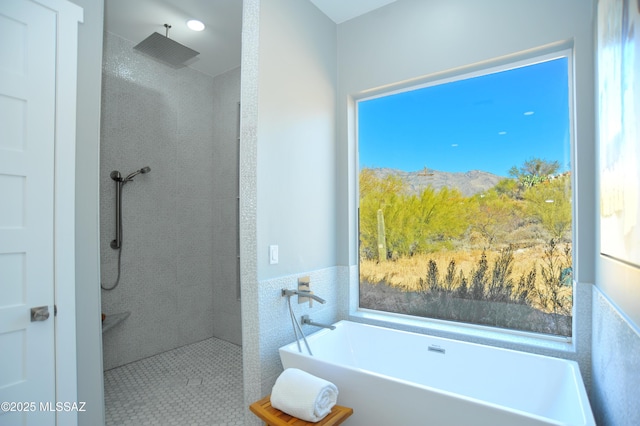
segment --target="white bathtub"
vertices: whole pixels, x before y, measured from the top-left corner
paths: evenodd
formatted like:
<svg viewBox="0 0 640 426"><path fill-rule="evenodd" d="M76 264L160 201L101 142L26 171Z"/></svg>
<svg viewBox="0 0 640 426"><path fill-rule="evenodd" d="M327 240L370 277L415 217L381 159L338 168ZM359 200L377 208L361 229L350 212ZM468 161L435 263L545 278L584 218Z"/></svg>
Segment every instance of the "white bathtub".
<svg viewBox="0 0 640 426"><path fill-rule="evenodd" d="M577 362L411 333L345 321L336 323L336 330L323 330L311 335L307 339L314 356L299 352L295 342L279 349L280 357L284 368L296 367L335 383L339 390L339 404L354 408L354 415L344 423L351 426L469 425L480 426L573 425L595 425Z"/></svg>

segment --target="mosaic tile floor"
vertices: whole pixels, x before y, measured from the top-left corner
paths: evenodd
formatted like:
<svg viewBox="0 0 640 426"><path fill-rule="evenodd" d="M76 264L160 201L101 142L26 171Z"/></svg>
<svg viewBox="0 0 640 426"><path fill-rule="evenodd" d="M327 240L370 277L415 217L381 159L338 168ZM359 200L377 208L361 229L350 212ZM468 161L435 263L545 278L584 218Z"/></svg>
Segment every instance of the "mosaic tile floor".
<svg viewBox="0 0 640 426"><path fill-rule="evenodd" d="M134 425L191 426L240 426L244 424L244 409L242 379L242 355L240 347L222 340L213 338L179 348L104 372L106 426Z"/></svg>

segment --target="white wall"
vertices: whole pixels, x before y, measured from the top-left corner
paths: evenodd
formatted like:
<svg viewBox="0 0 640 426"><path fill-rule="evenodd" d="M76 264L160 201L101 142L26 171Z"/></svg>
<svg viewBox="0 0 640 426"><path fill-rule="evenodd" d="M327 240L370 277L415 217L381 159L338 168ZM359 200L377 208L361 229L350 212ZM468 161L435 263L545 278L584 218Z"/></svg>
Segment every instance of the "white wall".
<svg viewBox="0 0 640 426"><path fill-rule="evenodd" d="M336 301L334 296L323 293L335 287L335 209L335 184L336 33L335 24L308 2L297 0L245 0L243 7L243 41L241 98L242 106L240 166L241 192L241 258L244 374L245 400L248 405L268 392L281 368L273 341L293 341L290 319L281 315L287 301L279 295L281 287L294 287L298 276L312 274L312 286L319 295L328 299L330 321L335 319ZM268 264L268 247L271 243L279 246L279 264ZM247 424L259 424L256 417L247 413Z"/></svg>
<svg viewBox="0 0 640 426"><path fill-rule="evenodd" d="M271 278L307 270L313 270L335 265L335 118L336 92L336 53L335 24L306 1L269 0L261 3L260 24L258 143L258 181L258 275L260 279ZM268 245L279 245L279 263L271 266L268 261Z"/></svg>
<svg viewBox="0 0 640 426"><path fill-rule="evenodd" d="M77 113L76 178L76 317L78 400L86 402L87 411L78 413L78 425L87 426L104 424L102 356L100 310L99 265L99 201L98 197L100 104L104 2L100 0L71 0L84 9L84 22L79 25Z"/></svg>

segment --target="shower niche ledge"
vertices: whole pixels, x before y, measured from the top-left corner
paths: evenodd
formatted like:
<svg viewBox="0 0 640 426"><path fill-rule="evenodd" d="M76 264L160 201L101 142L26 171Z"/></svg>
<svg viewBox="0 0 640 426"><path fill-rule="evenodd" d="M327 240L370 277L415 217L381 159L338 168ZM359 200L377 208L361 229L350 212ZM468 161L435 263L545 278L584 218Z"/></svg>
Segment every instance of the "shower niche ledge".
<svg viewBox="0 0 640 426"><path fill-rule="evenodd" d="M102 333L104 333L111 329L125 320L130 316L131 312L125 312L115 314L107 315L102 322Z"/></svg>

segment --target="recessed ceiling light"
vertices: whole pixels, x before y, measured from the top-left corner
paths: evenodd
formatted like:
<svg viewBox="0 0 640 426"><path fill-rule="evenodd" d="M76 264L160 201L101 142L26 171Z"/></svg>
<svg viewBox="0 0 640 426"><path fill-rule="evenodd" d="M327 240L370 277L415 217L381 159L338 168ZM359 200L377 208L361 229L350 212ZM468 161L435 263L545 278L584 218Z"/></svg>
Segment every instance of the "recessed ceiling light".
<svg viewBox="0 0 640 426"><path fill-rule="evenodd" d="M187 20L187 25L191 30L196 31L201 31L205 29L205 24L198 20L189 20L188 22Z"/></svg>

